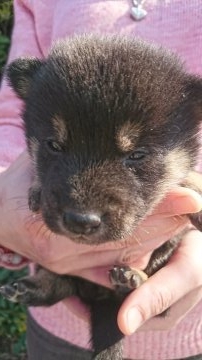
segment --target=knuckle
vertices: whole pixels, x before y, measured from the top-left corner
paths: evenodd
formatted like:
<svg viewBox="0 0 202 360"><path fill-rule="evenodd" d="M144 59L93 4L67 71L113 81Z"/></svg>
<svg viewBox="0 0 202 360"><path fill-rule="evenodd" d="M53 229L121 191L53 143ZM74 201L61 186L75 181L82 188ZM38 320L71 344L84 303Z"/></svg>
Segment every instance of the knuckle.
<svg viewBox="0 0 202 360"><path fill-rule="evenodd" d="M139 249L135 249L128 248L124 249L123 250L120 254L119 263L123 265L128 265L133 263L139 258L141 254Z"/></svg>
<svg viewBox="0 0 202 360"><path fill-rule="evenodd" d="M161 314L170 307L173 302L173 295L169 289L166 286L162 287L161 285L161 288L153 289L150 295L153 294L152 295L149 305L149 318Z"/></svg>

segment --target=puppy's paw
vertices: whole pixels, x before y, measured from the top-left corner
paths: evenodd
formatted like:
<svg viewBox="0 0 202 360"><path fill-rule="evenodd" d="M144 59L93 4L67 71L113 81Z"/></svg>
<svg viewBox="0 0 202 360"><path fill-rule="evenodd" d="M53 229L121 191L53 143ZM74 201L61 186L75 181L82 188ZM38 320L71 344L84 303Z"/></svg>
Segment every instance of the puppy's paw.
<svg viewBox="0 0 202 360"><path fill-rule="evenodd" d="M29 190L28 198L28 202L29 208L32 212L38 212L40 209L41 192L41 189L37 187L31 187Z"/></svg>
<svg viewBox="0 0 202 360"><path fill-rule="evenodd" d="M40 288L39 284L30 277L26 277L26 278L21 279L10 284L6 284L6 285L0 287L0 294L5 298L12 302L15 302L20 303L26 305L30 305L35 306L43 303L43 298L41 290L40 292Z"/></svg>
<svg viewBox="0 0 202 360"><path fill-rule="evenodd" d="M25 284L24 283L19 281L11 284L7 284L3 286L0 287L0 294L5 298L12 302L16 302L23 303L25 302L23 300L27 292L27 288Z"/></svg>
<svg viewBox="0 0 202 360"><path fill-rule="evenodd" d="M117 266L114 266L110 271L109 276L111 284L113 285L117 292L124 293L128 293L137 288L145 281L147 280L147 276L143 271L131 268L128 266L121 267Z"/></svg>

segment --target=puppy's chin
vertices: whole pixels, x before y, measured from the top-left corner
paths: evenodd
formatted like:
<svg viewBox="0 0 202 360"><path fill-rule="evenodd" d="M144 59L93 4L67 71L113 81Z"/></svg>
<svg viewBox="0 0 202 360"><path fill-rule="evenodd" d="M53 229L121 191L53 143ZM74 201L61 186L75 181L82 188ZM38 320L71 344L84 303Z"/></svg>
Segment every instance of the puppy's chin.
<svg viewBox="0 0 202 360"><path fill-rule="evenodd" d="M97 233L89 235L85 234L76 234L69 231L61 225L59 230L58 233L59 233L64 236L65 236L73 241L73 242L82 244L91 245L97 245L102 244L113 241L117 241L122 239L125 237L124 235L120 233L120 235L116 237L117 236L113 236L113 238L107 235L104 231L100 231Z"/></svg>
<svg viewBox="0 0 202 360"><path fill-rule="evenodd" d="M81 244L92 245L98 245L104 242L105 241L101 240L98 236L88 236L80 234L73 234L70 232L66 231L66 232L62 234L64 235L72 240L73 242Z"/></svg>
<svg viewBox="0 0 202 360"><path fill-rule="evenodd" d="M44 219L45 222L50 231L56 234L64 236L76 243L90 245L98 245L103 244L109 242L119 241L131 236L134 230L135 226L128 229L124 231L123 229L118 231L118 230L114 231L114 230L109 231L105 228L104 227L97 232L93 234L77 234L70 231L65 227L64 226L61 221L47 221L47 219Z"/></svg>

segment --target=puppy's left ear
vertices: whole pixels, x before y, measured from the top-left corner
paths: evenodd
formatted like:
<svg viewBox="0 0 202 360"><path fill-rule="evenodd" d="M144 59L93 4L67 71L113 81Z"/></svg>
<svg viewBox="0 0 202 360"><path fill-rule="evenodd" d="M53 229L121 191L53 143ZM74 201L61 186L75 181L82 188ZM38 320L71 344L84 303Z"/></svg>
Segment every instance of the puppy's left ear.
<svg viewBox="0 0 202 360"><path fill-rule="evenodd" d="M6 76L10 85L21 99L25 100L27 97L33 78L37 73L43 64L43 61L40 60L35 58L20 58L15 60L7 67L6 72Z"/></svg>

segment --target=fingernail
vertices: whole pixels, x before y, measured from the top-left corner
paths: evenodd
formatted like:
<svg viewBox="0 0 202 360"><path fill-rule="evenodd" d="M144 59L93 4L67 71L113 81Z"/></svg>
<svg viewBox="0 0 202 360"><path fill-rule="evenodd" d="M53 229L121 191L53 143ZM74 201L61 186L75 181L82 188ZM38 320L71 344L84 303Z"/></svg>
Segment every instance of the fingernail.
<svg viewBox="0 0 202 360"><path fill-rule="evenodd" d="M127 314L127 325L129 334L131 334L135 332L135 330L136 330L142 325L143 321L142 316L138 310L136 309L138 308L132 307L134 308L130 308Z"/></svg>

